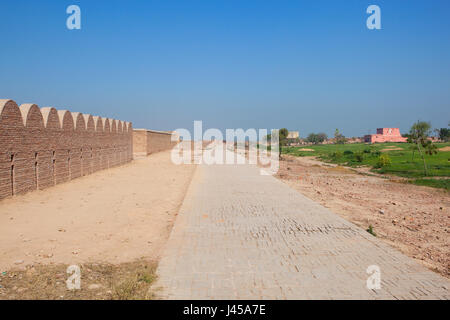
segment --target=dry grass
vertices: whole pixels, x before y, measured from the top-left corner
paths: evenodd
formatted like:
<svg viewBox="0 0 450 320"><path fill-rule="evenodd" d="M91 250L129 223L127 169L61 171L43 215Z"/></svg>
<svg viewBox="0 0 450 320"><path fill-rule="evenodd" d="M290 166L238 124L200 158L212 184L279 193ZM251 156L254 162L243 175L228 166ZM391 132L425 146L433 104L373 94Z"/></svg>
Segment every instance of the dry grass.
<svg viewBox="0 0 450 320"><path fill-rule="evenodd" d="M28 266L23 270L11 270L0 273L0 299L34 299L53 300L57 299L72 300L86 299L91 300L103 300L107 299L124 300L131 300L152 299L153 295L150 288L156 278L155 274L157 263L141 259L137 261L115 265L109 264L80 264L81 274L81 290L67 290L66 281L70 275L66 273L68 265L44 265Z"/></svg>

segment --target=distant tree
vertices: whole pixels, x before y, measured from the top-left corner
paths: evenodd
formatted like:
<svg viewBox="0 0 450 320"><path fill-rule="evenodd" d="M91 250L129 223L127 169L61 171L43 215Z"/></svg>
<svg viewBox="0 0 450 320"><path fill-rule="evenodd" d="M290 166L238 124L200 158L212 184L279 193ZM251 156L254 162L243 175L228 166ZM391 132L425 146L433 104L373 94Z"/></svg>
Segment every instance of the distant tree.
<svg viewBox="0 0 450 320"><path fill-rule="evenodd" d="M337 144L345 144L346 140L345 136L339 132L340 131L336 128L334 135L336 145Z"/></svg>
<svg viewBox="0 0 450 320"><path fill-rule="evenodd" d="M428 176L428 171L425 159L424 154L432 155L437 153L437 147L428 139L430 135L431 131L431 123L422 121L418 121L413 124L408 135L408 139L407 142L413 144L413 154L416 149L421 156L423 162L424 170L424 174Z"/></svg>
<svg viewBox="0 0 450 320"><path fill-rule="evenodd" d="M328 139L328 137L325 133L321 132L323 133L319 133L317 134L319 142L320 143L321 143Z"/></svg>
<svg viewBox="0 0 450 320"><path fill-rule="evenodd" d="M288 129L284 128L283 128L279 130L279 136L280 146L285 146L287 143L287 137L289 132Z"/></svg>
<svg viewBox="0 0 450 320"><path fill-rule="evenodd" d="M311 133L307 136L306 141L310 143L317 144L318 142L317 134L313 133Z"/></svg>
<svg viewBox="0 0 450 320"><path fill-rule="evenodd" d="M314 133L310 133L306 139L306 141L314 144L318 144L323 142L327 139L327 135L324 133L320 133L316 134Z"/></svg>
<svg viewBox="0 0 450 320"><path fill-rule="evenodd" d="M450 139L450 129L446 128L439 128L441 129L437 129L437 133L438 137L441 141L448 142Z"/></svg>

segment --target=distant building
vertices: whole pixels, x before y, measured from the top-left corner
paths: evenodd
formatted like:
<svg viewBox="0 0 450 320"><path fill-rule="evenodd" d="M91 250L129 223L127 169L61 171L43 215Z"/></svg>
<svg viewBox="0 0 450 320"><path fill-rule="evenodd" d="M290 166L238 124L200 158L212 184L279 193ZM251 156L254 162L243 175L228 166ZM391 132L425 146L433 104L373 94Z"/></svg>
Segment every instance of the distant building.
<svg viewBox="0 0 450 320"><path fill-rule="evenodd" d="M295 139L299 138L299 131L289 131L288 134L287 139Z"/></svg>
<svg viewBox="0 0 450 320"><path fill-rule="evenodd" d="M406 142L407 138L401 136L399 129L400 128L377 128L377 133L375 134L365 135L364 138L364 142L368 143L385 142Z"/></svg>

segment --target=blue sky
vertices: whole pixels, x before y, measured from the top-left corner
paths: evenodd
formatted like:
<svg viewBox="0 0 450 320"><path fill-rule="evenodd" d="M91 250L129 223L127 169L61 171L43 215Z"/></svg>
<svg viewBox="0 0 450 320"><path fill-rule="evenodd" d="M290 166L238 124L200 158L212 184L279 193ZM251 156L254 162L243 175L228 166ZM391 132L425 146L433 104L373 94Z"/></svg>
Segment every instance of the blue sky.
<svg viewBox="0 0 450 320"><path fill-rule="evenodd" d="M432 122L433 127L446 127L450 119L450 0L411 1L315 0L304 1L198 0L170 1L107 0L67 1L1 0L0 36L2 45L0 53L0 98L11 98L19 104L28 102L134 122L134 127L168 130L178 128L192 129L194 120L203 120L204 128L286 128L300 131L301 136L321 131L331 135L337 127L347 136L358 136L375 132L376 127L399 127L403 133L418 119ZM366 8L371 4L380 5L382 15L382 30L367 30L366 25ZM82 13L82 30L66 29L66 7L72 4L80 5Z"/></svg>

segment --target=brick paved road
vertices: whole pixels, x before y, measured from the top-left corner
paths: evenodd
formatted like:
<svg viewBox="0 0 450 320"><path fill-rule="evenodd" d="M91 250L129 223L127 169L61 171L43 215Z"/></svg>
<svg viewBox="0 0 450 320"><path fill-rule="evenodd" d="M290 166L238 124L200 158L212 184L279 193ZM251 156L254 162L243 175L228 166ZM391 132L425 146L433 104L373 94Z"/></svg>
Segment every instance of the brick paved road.
<svg viewBox="0 0 450 320"><path fill-rule="evenodd" d="M157 271L159 278L155 287L160 298L177 299L414 299L450 299L448 280L430 271L371 235L297 192L273 177L260 175L257 167L250 165L199 165L189 189ZM367 290L366 281L369 276L366 270L369 265L379 265L381 272L381 290Z"/></svg>

